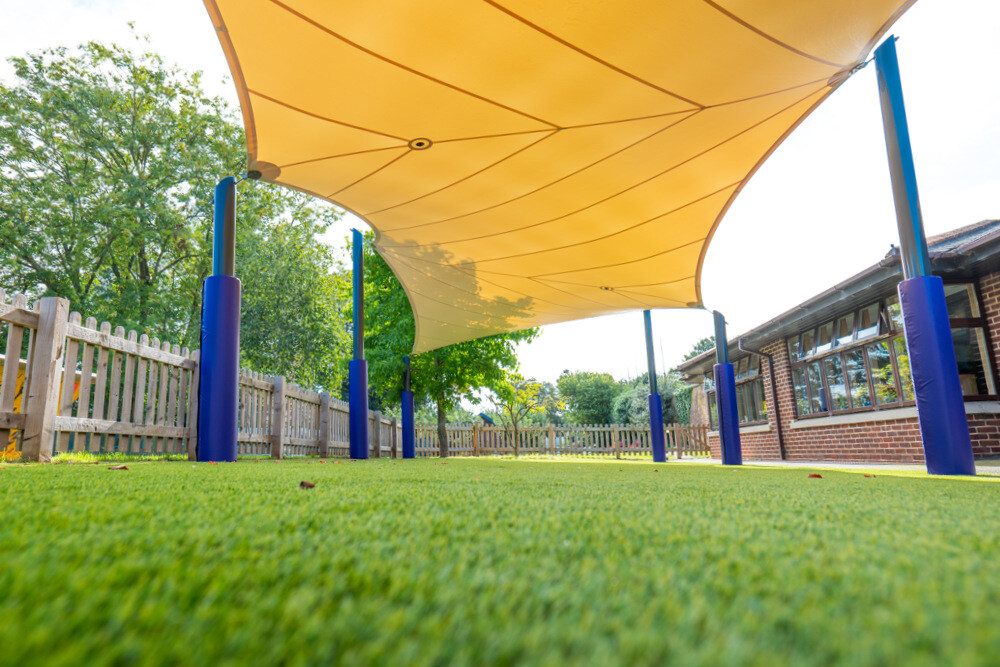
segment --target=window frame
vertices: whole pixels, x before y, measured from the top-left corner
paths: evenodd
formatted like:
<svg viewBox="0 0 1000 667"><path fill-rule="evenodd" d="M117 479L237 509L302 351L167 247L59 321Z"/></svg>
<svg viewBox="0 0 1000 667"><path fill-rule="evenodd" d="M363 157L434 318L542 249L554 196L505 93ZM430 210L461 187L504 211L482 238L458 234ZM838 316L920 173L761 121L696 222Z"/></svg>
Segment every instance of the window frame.
<svg viewBox="0 0 1000 667"><path fill-rule="evenodd" d="M882 297L858 305L848 312L840 312L834 316L833 347L825 353L801 355L801 335L810 332L815 342L818 338L819 327L831 319L826 318L816 325L784 340L786 350L791 351L793 339L800 355L794 360L789 353L788 366L788 378L792 387L791 400L795 418L803 420L837 415L884 410L916 405L915 399L906 399L893 340L903 335L903 327L895 328L888 306L890 297ZM949 318L950 329L980 329L983 333L986 350L982 359L988 387L991 379L996 394L978 394L962 396L965 401L987 401L1000 399L1000 385L997 375L991 335L982 298L980 281L977 277L973 279L957 278L944 279L945 284L972 285L977 308L981 316L977 318ZM888 348L897 400L891 403L877 404L868 347L884 342ZM807 394L805 399L811 406L814 399L813 383L808 370L808 364L819 361L823 398L828 410L800 414L795 394L793 373L799 368L803 372ZM855 406L846 354L861 349L870 400L870 406ZM835 355L839 356L846 389L849 409L834 410L827 377L825 360ZM860 312L874 303L878 303L878 334L862 338L858 337L861 321ZM854 320L850 343L837 344L837 326L842 318L852 315Z"/></svg>

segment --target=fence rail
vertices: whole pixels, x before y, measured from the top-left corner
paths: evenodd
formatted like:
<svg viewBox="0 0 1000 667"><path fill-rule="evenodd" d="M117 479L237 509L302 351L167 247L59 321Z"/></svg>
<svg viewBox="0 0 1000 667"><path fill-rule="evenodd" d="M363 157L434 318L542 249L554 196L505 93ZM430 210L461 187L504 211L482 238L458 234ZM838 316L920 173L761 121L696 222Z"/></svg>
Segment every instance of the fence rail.
<svg viewBox="0 0 1000 667"><path fill-rule="evenodd" d="M199 354L119 327L69 312L69 302L58 298L40 298L30 310L24 295L15 294L10 302L0 288L0 343L4 352L0 369L0 455L47 461L54 453L73 452L148 454L186 453L193 459L197 448ZM344 401L288 383L285 378L241 370L239 377L238 455L303 456L347 456L349 452L349 408ZM651 455L649 426L603 425L525 427L516 430L476 425L447 425L447 454L471 456L537 454L629 457ZM402 431L397 419L369 412L369 452L372 457L401 455ZM708 456L707 428L673 425L665 429L668 452L676 456ZM416 426L416 455L422 457L443 455L436 426Z"/></svg>

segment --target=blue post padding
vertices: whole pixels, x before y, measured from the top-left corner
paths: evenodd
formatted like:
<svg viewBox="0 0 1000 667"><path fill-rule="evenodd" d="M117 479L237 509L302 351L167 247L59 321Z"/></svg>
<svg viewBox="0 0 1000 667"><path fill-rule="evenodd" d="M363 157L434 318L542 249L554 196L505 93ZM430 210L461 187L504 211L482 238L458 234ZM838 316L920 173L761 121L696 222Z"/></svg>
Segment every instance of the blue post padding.
<svg viewBox="0 0 1000 667"><path fill-rule="evenodd" d="M736 398L734 367L732 363L722 363L714 365L714 373L716 388L716 400L720 441L722 454L722 464L727 465L742 465L742 455L739 430L739 421Z"/></svg>
<svg viewBox="0 0 1000 667"><path fill-rule="evenodd" d="M903 313L905 334L916 399L918 419L928 473L942 475L975 475L975 465L944 292L942 279L937 276L919 276L902 281L897 288Z"/></svg>
<svg viewBox="0 0 1000 667"><path fill-rule="evenodd" d="M661 398L659 394L650 394L648 398L649 402L652 452L654 462L666 462L665 440Z"/></svg>
<svg viewBox="0 0 1000 667"><path fill-rule="evenodd" d="M199 399L197 461L237 461L238 392L240 315L241 282L236 278L231 276L210 276L204 281L201 338L201 359Z"/></svg>
<svg viewBox="0 0 1000 667"><path fill-rule="evenodd" d="M402 459L411 459L415 458L415 431L414 408L414 395L412 391L403 391L401 397L402 421Z"/></svg>
<svg viewBox="0 0 1000 667"><path fill-rule="evenodd" d="M367 360L361 359L354 359L349 362L349 419L350 441L349 450L351 459L369 459L369 425L368 402L368 369Z"/></svg>

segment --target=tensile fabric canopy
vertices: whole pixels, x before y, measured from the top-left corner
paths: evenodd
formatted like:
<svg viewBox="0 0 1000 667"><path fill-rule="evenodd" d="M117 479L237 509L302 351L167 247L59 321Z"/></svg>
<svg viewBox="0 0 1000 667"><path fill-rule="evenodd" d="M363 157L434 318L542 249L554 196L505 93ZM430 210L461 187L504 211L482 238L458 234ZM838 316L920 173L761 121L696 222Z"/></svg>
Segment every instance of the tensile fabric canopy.
<svg viewBox="0 0 1000 667"><path fill-rule="evenodd" d="M416 352L499 332L629 310L702 306L700 282L707 247L723 215L752 174L793 128L862 64L877 41L914 0L205 0L235 79L247 133L249 164L262 178L330 200L363 218L376 232L375 245L405 287L416 317Z"/></svg>

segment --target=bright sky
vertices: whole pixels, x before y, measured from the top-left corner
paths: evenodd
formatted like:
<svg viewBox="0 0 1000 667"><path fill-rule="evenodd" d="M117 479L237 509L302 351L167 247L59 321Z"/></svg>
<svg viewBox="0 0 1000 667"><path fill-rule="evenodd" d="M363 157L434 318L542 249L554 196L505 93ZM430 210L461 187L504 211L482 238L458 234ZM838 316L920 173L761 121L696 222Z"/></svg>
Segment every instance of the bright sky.
<svg viewBox="0 0 1000 667"><path fill-rule="evenodd" d="M874 71L872 65L851 78L786 140L754 177L724 219L709 250L703 277L703 292L707 306L725 313L732 337L767 320L881 259L897 238ZM937 233L1000 215L1000 92L995 72L1000 59L1000 3L995 0L920 0L891 30L896 35L927 234ZM0 57L91 40L133 43L127 22L150 37L152 49L185 69L204 71L207 90L238 104L224 57L201 1L146 2L139 0L0 0ZM524 375L553 381L563 369L608 371L617 377L637 376L646 369L641 312L548 326L537 340L519 351ZM698 339L712 334L711 316L704 311L661 311L652 314L658 368L674 366ZM357 220L346 220L328 236L339 246L351 226L364 226ZM0 80L11 81L11 67L0 62Z"/></svg>

